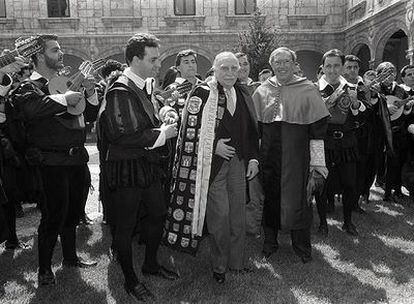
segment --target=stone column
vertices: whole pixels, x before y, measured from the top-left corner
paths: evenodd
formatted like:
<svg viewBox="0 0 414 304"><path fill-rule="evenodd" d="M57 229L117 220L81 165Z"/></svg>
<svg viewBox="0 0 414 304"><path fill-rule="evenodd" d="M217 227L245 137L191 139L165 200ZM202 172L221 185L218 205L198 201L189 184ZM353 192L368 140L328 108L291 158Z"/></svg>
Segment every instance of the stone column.
<svg viewBox="0 0 414 304"><path fill-rule="evenodd" d="M409 64L413 64L414 46L414 0L412 0L407 2L406 17L406 24L409 31L408 34L408 50L406 50L406 59L411 63Z"/></svg>
<svg viewBox="0 0 414 304"><path fill-rule="evenodd" d="M410 49L406 50L406 58L409 62L409 63L411 66L414 62L414 57L413 59L414 53L414 49L412 48L408 48Z"/></svg>
<svg viewBox="0 0 414 304"><path fill-rule="evenodd" d="M375 70L376 66L376 62L375 57L373 60L372 58L369 62L369 68L373 70Z"/></svg>

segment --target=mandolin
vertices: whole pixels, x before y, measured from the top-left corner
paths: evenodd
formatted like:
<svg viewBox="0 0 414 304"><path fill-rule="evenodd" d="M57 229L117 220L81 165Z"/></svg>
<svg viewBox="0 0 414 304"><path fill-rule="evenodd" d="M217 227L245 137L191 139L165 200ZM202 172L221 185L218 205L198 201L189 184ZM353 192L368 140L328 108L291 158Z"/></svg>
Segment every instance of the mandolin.
<svg viewBox="0 0 414 304"><path fill-rule="evenodd" d="M401 99L395 96L391 95L385 95L387 104L388 107L392 106L392 105L397 107L398 108L394 114L390 114L390 120L393 121L397 120L403 113L404 109L404 106L410 101L414 99L414 96L411 96L407 98L403 99Z"/></svg>
<svg viewBox="0 0 414 304"><path fill-rule="evenodd" d="M177 92L179 97L177 98L183 97L183 96L191 91L193 87L192 83L188 81L184 81L184 82L180 84L176 83L169 85L167 90L163 91L155 91L154 94L155 98L161 102L165 105L173 106L176 102L174 97L172 96L174 92Z"/></svg>
<svg viewBox="0 0 414 304"><path fill-rule="evenodd" d="M86 77L102 67L105 63L105 59L99 59L92 62L88 61L83 61L78 69L79 71L70 77L60 75L53 78L49 80L48 86L50 94L62 94L69 90L78 92L82 90L82 83ZM86 107L86 102L84 98L78 103L74 106L69 106L68 104L67 111L68 113L74 115L79 115L83 113Z"/></svg>
<svg viewBox="0 0 414 304"><path fill-rule="evenodd" d="M43 47L40 43L40 36L32 36L25 39L21 38L17 39L15 43L15 49L5 54L0 56L0 69L14 62L15 62L15 57L22 56L28 58L33 55L41 51Z"/></svg>

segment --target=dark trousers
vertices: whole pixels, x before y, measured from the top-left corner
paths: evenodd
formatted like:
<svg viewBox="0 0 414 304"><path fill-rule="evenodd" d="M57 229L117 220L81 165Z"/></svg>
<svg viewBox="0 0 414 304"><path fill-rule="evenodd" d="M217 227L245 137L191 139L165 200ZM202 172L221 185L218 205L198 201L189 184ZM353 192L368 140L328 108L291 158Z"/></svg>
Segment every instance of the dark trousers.
<svg viewBox="0 0 414 304"><path fill-rule="evenodd" d="M6 227L9 232L7 240L7 243L17 245L18 243L18 239L16 231L16 209L15 205L16 201L14 200L9 200L3 207L5 219Z"/></svg>
<svg viewBox="0 0 414 304"><path fill-rule="evenodd" d="M7 199L3 206L4 215L5 221L5 225L9 233L8 235L7 242L11 244L17 244L18 240L16 232L16 205L21 202L22 196L21 191L22 185L19 181L19 177L21 177L19 173L21 171L18 167L11 164L6 163L3 169L4 179L4 189Z"/></svg>
<svg viewBox="0 0 414 304"><path fill-rule="evenodd" d="M331 187L333 177L336 176L343 190L343 195L342 200L343 206L344 222L349 224L352 220L352 209L356 204L358 200L357 177L357 171L356 162L350 162L346 163L341 163L332 165L328 163L328 167L329 173L326 182L326 186L327 188L326 193L329 193L329 187ZM326 201L326 199L323 200Z"/></svg>
<svg viewBox="0 0 414 304"><path fill-rule="evenodd" d="M311 248L310 229L300 229L298 230L291 230L291 237L292 247L295 253L300 257L311 257ZM265 238L264 243L264 249L269 248L269 249L278 247L277 242L278 233L278 229L273 228L271 227L265 226L264 229Z"/></svg>
<svg viewBox="0 0 414 304"><path fill-rule="evenodd" d="M407 156L407 148L405 144L405 141L401 132L393 132L393 139L394 149L395 155L386 154L386 163L385 186L385 196L389 196L393 188L396 193L401 193L401 189L402 183L401 176L402 168Z"/></svg>
<svg viewBox="0 0 414 304"><path fill-rule="evenodd" d="M51 262L58 235L60 235L63 255L63 259L67 261L72 261L77 259L76 250L76 228L82 209L82 200L84 195L85 175L85 169L84 165L78 165L74 166L45 166L41 168L41 173L44 186L45 200L41 202L40 206L41 212L41 219L38 231L39 273L51 270Z"/></svg>
<svg viewBox="0 0 414 304"><path fill-rule="evenodd" d="M83 194L81 210L82 210L81 215L81 217L86 218L86 213L85 209L88 197L89 192L91 185L91 174L88 165L86 165L84 166L85 180L83 190Z"/></svg>
<svg viewBox="0 0 414 304"><path fill-rule="evenodd" d="M166 211L166 204L164 200L164 194L162 190L161 183L158 181L148 188L144 189L136 187L118 188L113 191L112 204L110 208L113 238L114 237L113 243L125 278L125 283L129 286L134 287L139 281L133 268L132 249L132 240L137 223L139 219L138 214L141 208L145 209L146 216L141 224L143 236L146 245L145 254L145 258L141 269L148 272L154 272L158 270L159 266L157 259L157 251L161 240Z"/></svg>

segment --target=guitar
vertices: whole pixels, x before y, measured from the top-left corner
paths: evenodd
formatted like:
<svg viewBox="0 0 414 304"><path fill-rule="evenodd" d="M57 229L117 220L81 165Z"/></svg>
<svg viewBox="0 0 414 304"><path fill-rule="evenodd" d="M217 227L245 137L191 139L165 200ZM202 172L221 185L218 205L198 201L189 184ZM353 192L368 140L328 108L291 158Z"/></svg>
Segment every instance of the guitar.
<svg viewBox="0 0 414 304"><path fill-rule="evenodd" d="M404 109L404 106L410 101L414 99L414 96L411 96L407 98L403 99L401 99L395 96L391 95L387 95L385 96L386 98L387 105L388 109L390 106L395 106L398 108L395 113L391 114L390 115L390 120L393 121L397 120L403 113Z"/></svg>
<svg viewBox="0 0 414 304"><path fill-rule="evenodd" d="M43 47L40 43L40 36L31 36L31 37L24 39L19 38L15 43L15 49L6 54L0 56L0 69L16 61L14 57L21 56L27 58L41 51Z"/></svg>
<svg viewBox="0 0 414 304"><path fill-rule="evenodd" d="M168 105L173 106L176 102L176 96L172 96L174 92L178 92L178 98L180 98L191 91L193 87L192 83L188 81L184 81L184 82L180 84L176 83L171 84L167 90L163 91L155 91L154 94L155 98L161 102L165 105Z"/></svg>
<svg viewBox="0 0 414 304"><path fill-rule="evenodd" d="M102 67L105 63L105 59L99 59L92 62L88 61L84 61L80 66L79 71L70 77L64 76L57 76L49 80L48 86L50 94L63 94L69 90L79 92L82 88L82 83L86 77ZM68 113L74 115L79 115L83 113L86 107L86 102L83 97L80 102L73 106L68 105L67 110Z"/></svg>

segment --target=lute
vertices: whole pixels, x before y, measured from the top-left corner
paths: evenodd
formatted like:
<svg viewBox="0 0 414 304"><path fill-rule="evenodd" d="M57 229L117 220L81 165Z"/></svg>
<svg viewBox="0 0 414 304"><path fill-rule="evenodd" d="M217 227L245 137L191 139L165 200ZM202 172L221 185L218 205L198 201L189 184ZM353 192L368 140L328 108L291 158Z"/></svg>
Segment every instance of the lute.
<svg viewBox="0 0 414 304"><path fill-rule="evenodd" d="M0 56L0 69L16 61L14 57L22 56L28 58L33 55L41 51L43 46L40 43L40 36L32 36L25 39L21 38L17 39L15 43L15 49L7 53Z"/></svg>
<svg viewBox="0 0 414 304"><path fill-rule="evenodd" d="M391 95L385 95L388 108L391 106L395 106L398 108L395 113L391 114L390 112L390 120L393 121L397 120L403 113L404 110L404 106L410 101L414 99L414 96L411 96L407 98L403 99L401 99L395 96Z"/></svg>
<svg viewBox="0 0 414 304"><path fill-rule="evenodd" d="M176 101L173 97L173 92L177 92L179 98L190 92L192 90L193 86L189 81L184 81L184 82L180 84L176 83L169 85L167 90L163 91L155 91L154 94L155 98L160 101L165 105L173 106L174 105Z"/></svg>
<svg viewBox="0 0 414 304"><path fill-rule="evenodd" d="M77 73L76 73L70 77L64 76L57 76L49 80L48 86L50 94L63 94L69 90L78 92L82 90L82 83L86 77L102 67L105 63L105 59L99 59L92 62L88 61L84 61L80 66ZM86 102L84 98L74 106L69 106L68 104L67 111L68 113L74 115L79 115L83 113L86 107Z"/></svg>

